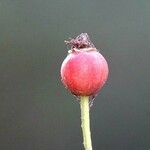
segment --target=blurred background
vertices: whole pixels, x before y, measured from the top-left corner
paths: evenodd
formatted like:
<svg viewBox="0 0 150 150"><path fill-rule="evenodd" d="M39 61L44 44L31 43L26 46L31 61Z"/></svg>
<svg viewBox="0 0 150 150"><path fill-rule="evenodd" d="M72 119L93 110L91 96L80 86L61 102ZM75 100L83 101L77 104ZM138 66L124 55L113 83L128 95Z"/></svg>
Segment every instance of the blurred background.
<svg viewBox="0 0 150 150"><path fill-rule="evenodd" d="M1 0L0 3L0 150L83 150L81 129L80 126L80 109L79 104L73 96L64 88L60 80L60 70L61 64L67 54L68 49L63 41L70 37L74 37L83 32L87 32L90 36L92 41L95 45L105 57L108 62L110 71L108 82L101 91L91 108L91 127L94 150L150 150L150 58L150 1L148 0L87 0L78 0L74 1L66 0Z"/></svg>

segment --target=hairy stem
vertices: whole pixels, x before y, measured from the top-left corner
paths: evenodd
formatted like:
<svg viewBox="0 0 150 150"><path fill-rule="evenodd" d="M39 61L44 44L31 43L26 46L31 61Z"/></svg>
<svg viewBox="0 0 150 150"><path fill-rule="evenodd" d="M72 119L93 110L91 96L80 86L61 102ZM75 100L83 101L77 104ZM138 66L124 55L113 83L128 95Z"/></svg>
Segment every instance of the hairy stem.
<svg viewBox="0 0 150 150"><path fill-rule="evenodd" d="M89 97L87 96L81 96L80 102L81 114L81 124L83 135L83 142L85 150L92 150L92 144L91 137L90 126L90 122L89 107Z"/></svg>

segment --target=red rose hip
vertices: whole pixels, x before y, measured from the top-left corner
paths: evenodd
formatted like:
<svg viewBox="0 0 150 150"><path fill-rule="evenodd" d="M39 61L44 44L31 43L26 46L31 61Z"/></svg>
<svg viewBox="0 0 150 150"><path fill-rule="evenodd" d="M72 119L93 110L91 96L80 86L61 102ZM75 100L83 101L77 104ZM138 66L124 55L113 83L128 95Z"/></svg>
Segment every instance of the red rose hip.
<svg viewBox="0 0 150 150"><path fill-rule="evenodd" d="M107 79L108 75L108 67L107 63L105 59L97 50L94 46L89 39L88 35L86 33L82 33L74 39L69 40L71 41L66 41L67 44L71 45L71 50L68 51L68 55L63 62L61 68L61 78L63 83L71 92L72 93L77 96L93 96L98 93L98 92L103 86Z"/></svg>

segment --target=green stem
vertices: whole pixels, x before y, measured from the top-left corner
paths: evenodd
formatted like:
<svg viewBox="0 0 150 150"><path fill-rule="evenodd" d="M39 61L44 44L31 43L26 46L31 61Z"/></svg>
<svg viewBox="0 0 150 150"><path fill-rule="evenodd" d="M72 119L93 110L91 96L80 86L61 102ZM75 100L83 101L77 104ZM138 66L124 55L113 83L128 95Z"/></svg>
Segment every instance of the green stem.
<svg viewBox="0 0 150 150"><path fill-rule="evenodd" d="M81 124L83 135L83 142L85 150L92 150L92 144L91 137L90 126L90 122L89 107L89 97L87 96L81 96L80 102L81 112Z"/></svg>

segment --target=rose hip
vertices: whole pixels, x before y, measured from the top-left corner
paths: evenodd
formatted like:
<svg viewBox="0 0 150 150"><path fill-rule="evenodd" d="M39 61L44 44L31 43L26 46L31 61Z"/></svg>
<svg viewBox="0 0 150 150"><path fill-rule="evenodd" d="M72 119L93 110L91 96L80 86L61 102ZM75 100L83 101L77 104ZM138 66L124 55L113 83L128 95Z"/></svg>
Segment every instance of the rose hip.
<svg viewBox="0 0 150 150"><path fill-rule="evenodd" d="M63 62L61 68L61 77L62 81L66 88L70 90L74 95L79 96L93 96L98 93L98 92L103 86L107 79L108 75L108 66L106 61L104 57L102 56L91 42L87 34L86 33L82 33L74 39L72 39L69 41L64 41L71 46L71 50L68 51L68 55Z"/></svg>
<svg viewBox="0 0 150 150"><path fill-rule="evenodd" d="M105 59L98 51L90 40L87 34L88 33L82 33L74 39L70 39L69 41L64 41L71 46L71 48L68 52L68 55L63 62L61 68L61 76L62 82L65 86L68 89L75 95L80 98L81 119L81 125L83 136L83 143L85 150L92 150L92 142L90 128L90 109L89 109L91 101L90 100L90 96L94 97L103 86L107 79L108 75L108 67L107 63Z"/></svg>

